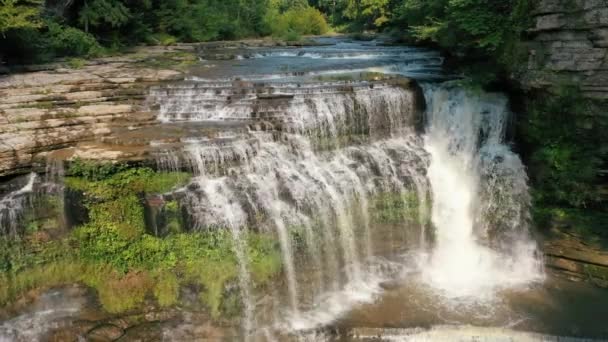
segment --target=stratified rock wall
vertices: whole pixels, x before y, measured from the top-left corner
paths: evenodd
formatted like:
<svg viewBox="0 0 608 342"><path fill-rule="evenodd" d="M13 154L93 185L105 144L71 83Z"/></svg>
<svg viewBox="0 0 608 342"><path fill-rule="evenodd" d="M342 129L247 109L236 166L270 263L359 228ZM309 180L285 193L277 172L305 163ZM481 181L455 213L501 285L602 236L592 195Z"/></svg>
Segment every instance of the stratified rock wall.
<svg viewBox="0 0 608 342"><path fill-rule="evenodd" d="M102 65L93 65L78 69L62 69L13 75L0 78L0 176L29 172L35 158L42 156L47 152L70 146L80 142L110 134L114 127L135 127L147 124L155 120L155 115L146 111L144 103L150 85L163 81L181 77L181 73L176 71L139 68L119 62Z"/></svg>
<svg viewBox="0 0 608 342"><path fill-rule="evenodd" d="M563 84L580 84L586 96L602 99L608 99L608 0L540 0L533 14L534 18L534 24L530 31L528 71L524 77L523 81L526 86L532 88Z"/></svg>

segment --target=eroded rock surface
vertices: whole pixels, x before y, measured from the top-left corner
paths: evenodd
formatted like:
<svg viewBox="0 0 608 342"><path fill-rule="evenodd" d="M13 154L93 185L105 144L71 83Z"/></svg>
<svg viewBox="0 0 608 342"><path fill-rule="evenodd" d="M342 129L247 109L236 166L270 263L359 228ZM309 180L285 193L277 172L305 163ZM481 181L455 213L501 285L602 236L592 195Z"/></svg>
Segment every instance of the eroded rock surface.
<svg viewBox="0 0 608 342"><path fill-rule="evenodd" d="M41 157L47 152L70 146L80 142L109 135L117 128L130 128L146 126L156 118L143 105L150 86L165 81L183 78L181 71L168 68L158 68L155 64L150 62L150 58L162 57L166 53L174 53L170 50L157 50L150 48L144 56L140 51L122 58L111 58L92 61L80 69L57 68L50 70L10 75L0 78L0 176L15 174L26 172L34 166L36 156Z"/></svg>
<svg viewBox="0 0 608 342"><path fill-rule="evenodd" d="M573 83L580 84L585 94L590 97L608 99L608 2L604 0L541 0L534 13L534 25L529 31L531 38L529 42L530 52L528 67L528 71L524 77L524 83L531 87L544 87L550 85Z"/></svg>

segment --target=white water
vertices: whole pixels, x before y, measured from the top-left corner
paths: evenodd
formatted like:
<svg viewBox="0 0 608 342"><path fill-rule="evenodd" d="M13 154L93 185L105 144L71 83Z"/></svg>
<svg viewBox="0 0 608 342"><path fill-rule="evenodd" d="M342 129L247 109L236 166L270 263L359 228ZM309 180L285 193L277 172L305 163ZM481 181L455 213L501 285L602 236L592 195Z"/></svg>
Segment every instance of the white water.
<svg viewBox="0 0 608 342"><path fill-rule="evenodd" d="M246 237L242 236L245 228L246 215L238 205L233 201L234 195L221 179L209 179L203 176L198 176L196 181L201 188L207 200L211 204L210 210L204 213L211 216L203 217L200 214L194 217L198 220L196 224L201 225L207 222L223 223L230 229L233 239L233 248L238 262L239 270L238 274L240 290L244 308L243 313L243 333L247 340L253 329L253 315L254 305L251 290L251 279L249 269L249 262L247 252Z"/></svg>
<svg viewBox="0 0 608 342"><path fill-rule="evenodd" d="M527 235L529 199L525 170L520 160L504 143L506 124L508 114L506 98L495 94L478 94L458 88L428 86L426 90L428 123L424 146L431 156L428 175L432 190L432 222L436 230L436 245L429 259L420 261L424 279L448 298L463 298L489 299L500 289L526 285L533 281L542 279L541 262L535 256L535 247ZM507 225L507 230L492 233L488 220L501 213L510 213L500 216L501 221L493 223ZM500 244L502 238L508 243L508 251L501 251L494 247ZM498 182L505 186L498 187Z"/></svg>
<svg viewBox="0 0 608 342"><path fill-rule="evenodd" d="M447 325L445 326L436 326L430 329L414 328L416 329L373 329L358 331L358 339L364 341L371 339L375 341L398 342L433 342L442 341L465 342L570 342L591 342L596 340L581 338L577 338L562 336L553 336L541 334L518 331L507 328L480 327L472 326Z"/></svg>
<svg viewBox="0 0 608 342"><path fill-rule="evenodd" d="M272 328L281 331L306 331L327 325L360 304L373 302L382 291L380 284L400 276L403 266L374 259L374 231L370 225L371 204L376 194L393 193L418 198L418 221L390 234L402 236L413 230L418 230L420 255L417 261L421 277L444 298L488 301L502 289L526 285L542 278L540 263L535 257L535 246L527 235L529 198L525 170L520 160L504 142L508 114L506 98L498 95L472 93L446 85L426 86L427 130L423 138L415 132L415 95L409 90L384 84L349 83L346 90L337 82L296 84L280 83L260 87L249 83L205 80L155 89L151 100L161 105L159 119L166 122L218 120L269 120L274 124L267 133L251 123L249 132L222 133L214 139L182 139L186 146L181 150L160 152L159 165L172 168L188 167L201 176L198 186L190 189L185 203L200 229L229 224L237 243L242 230L251 226L276 235L282 254L286 290L281 302L285 311ZM256 331L253 287L243 254L237 250L241 266L239 280L245 302L244 331ZM309 263L303 265L298 254L303 247L294 245L300 231ZM344 143L339 139L352 135L367 135L360 144ZM319 151L316 146L318 139L329 143L330 148ZM261 93L285 96L269 101L259 97ZM433 228L432 234L427 233L429 213ZM426 240L427 234L435 237L431 244ZM269 331L267 326L257 332Z"/></svg>
<svg viewBox="0 0 608 342"><path fill-rule="evenodd" d="M84 294L76 288L61 289L51 290L41 294L34 304L28 307L28 311L17 316L0 324L0 342L33 342L46 341L45 336L50 331L64 327L69 326L70 319L74 319L88 303Z"/></svg>
<svg viewBox="0 0 608 342"><path fill-rule="evenodd" d="M19 227L20 219L28 199L27 195L33 192L34 186L37 176L35 173L31 173L28 177L27 183L25 185L18 189L5 195L4 197L0 198L0 231L1 235L17 236L19 233Z"/></svg>
<svg viewBox="0 0 608 342"><path fill-rule="evenodd" d="M206 82L155 90L153 99L161 105L160 121L171 121L239 118L255 112L277 113L271 117L283 127L281 134L253 131L222 136L222 140L184 140L187 144L181 151L160 153L159 165L170 168L185 166L204 176L190 192L185 203L200 228L225 225L228 217L233 227L254 227L276 234L282 253L286 292L283 305L289 309L276 325L291 330L303 330L319 327L347 312L354 304L372 301L381 290L379 284L387 278L370 265L373 256L372 231L370 224L370 201L376 193L424 194L428 186L424 173L427 156L422 147L422 140L414 134L415 95L406 89L384 85L353 84L352 91L335 82L298 85L279 84L265 90L269 93L293 93L294 98L268 103L255 97L260 94L249 85L239 84L248 89L240 100L226 100L221 97L239 91L234 89L218 91L222 96L212 99L208 96L231 84ZM297 260L293 237L298 231L302 232L313 269ZM345 146L338 140L351 134L365 134L379 141ZM313 145L320 137L334 146L326 152L317 151ZM242 287L251 277L240 275ZM210 186L223 191L209 191ZM234 233L243 228L232 228ZM310 278L303 278L308 271Z"/></svg>

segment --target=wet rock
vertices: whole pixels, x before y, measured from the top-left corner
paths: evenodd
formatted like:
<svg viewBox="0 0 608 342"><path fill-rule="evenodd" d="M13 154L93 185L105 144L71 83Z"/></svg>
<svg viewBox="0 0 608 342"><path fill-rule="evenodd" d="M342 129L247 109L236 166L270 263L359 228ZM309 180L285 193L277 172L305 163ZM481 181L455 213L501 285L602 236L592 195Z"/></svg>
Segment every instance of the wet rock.
<svg viewBox="0 0 608 342"><path fill-rule="evenodd" d="M135 342L139 342L156 341L163 340L163 331L160 323L145 323L129 328L121 339L121 340Z"/></svg>
<svg viewBox="0 0 608 342"><path fill-rule="evenodd" d="M582 237L566 232L555 229L551 232L551 237L543 244L543 251L545 255L545 263L552 271L571 280L588 281L593 283L601 287L608 287L608 253L600 246L585 241Z"/></svg>
<svg viewBox="0 0 608 342"><path fill-rule="evenodd" d="M122 337L126 333L123 329L115 325L109 324L102 324L92 329L86 336L89 341L96 342L101 342L114 341Z"/></svg>

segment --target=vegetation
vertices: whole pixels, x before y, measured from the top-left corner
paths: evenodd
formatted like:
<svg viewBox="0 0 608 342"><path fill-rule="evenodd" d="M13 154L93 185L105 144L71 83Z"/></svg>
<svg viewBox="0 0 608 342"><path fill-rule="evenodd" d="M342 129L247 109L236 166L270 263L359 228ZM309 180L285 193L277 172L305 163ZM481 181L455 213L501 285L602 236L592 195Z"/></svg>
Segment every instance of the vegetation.
<svg viewBox="0 0 608 342"><path fill-rule="evenodd" d="M170 45L179 42L194 42L233 39L271 35L291 40L298 39L301 35L326 33L329 29L324 15L305 1L283 0L172 0L168 1L150 0L141 1L107 0L44 1L40 0L0 0L0 60L8 63L43 62L59 57L91 57L113 52L122 48L138 44Z"/></svg>
<svg viewBox="0 0 608 342"><path fill-rule="evenodd" d="M208 308L213 317L218 318L228 310L233 313L237 309L225 292L226 285L235 280L238 268L231 233L227 229L189 233L179 220L173 220L170 234L164 237L155 236L147 231L144 216L144 200L147 194L164 193L187 182L190 176L182 173L158 173L146 167L128 167L123 164L107 164L97 165L76 160L69 169L66 184L70 190L82 193L88 214L88 221L60 239L39 238L33 232L20 239L0 239L0 303L5 304L29 290L78 282L94 288L104 309L111 313L118 313L138 308L152 295L157 304L164 307L179 304L180 287L193 284L201 288L200 299ZM274 238L258 233L251 233L245 236L252 277L257 284L264 284L281 270L280 249ZM178 202L167 202L169 214L176 216Z"/></svg>
<svg viewBox="0 0 608 342"><path fill-rule="evenodd" d="M328 33L329 27L323 15L318 9L311 7L304 3L292 6L284 12L280 12L281 6L272 6L270 11L266 14L265 21L273 35L287 40L298 40L301 35L318 35Z"/></svg>
<svg viewBox="0 0 608 342"><path fill-rule="evenodd" d="M406 192L402 193L394 192L384 192L375 195L371 201L372 207L371 206L372 217L376 222L389 223L393 223L397 224L405 222L412 222L414 223L427 221L431 218L421 218L419 209L421 205L418 196L415 192Z"/></svg>
<svg viewBox="0 0 608 342"><path fill-rule="evenodd" d="M605 112L606 103L583 98L577 86L562 86L548 96L536 95L527 103L528 115L519 123L524 151L530 170L533 187L533 198L537 222L544 226L554 223L568 226L581 233L598 233L608 238L608 232L601 228L608 222L608 218L602 211L605 199L600 183L601 170L605 167L608 151L603 132L608 124L605 117L595 114Z"/></svg>

